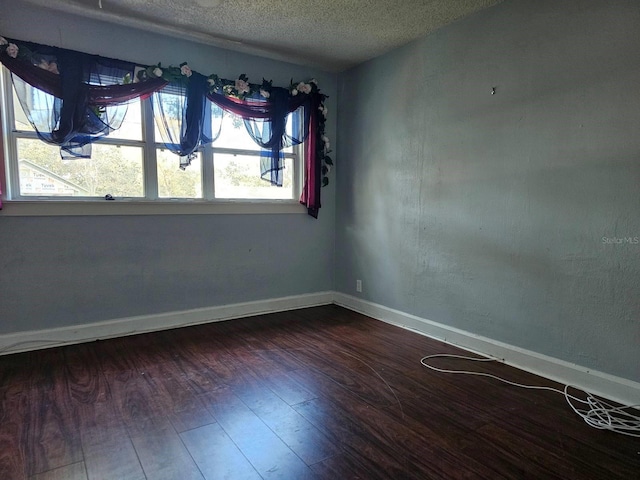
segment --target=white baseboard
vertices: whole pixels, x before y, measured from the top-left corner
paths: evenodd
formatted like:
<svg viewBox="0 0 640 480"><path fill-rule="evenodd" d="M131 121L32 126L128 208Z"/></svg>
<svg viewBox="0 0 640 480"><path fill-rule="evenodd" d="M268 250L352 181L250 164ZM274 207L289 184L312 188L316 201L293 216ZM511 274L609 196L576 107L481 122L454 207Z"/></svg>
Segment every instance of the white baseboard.
<svg viewBox="0 0 640 480"><path fill-rule="evenodd" d="M486 356L495 358L517 368L558 382L564 385L568 384L592 393L626 405L640 405L640 383L590 369L558 359L527 350L428 320L345 294L334 292L334 303L378 320L408 329L449 344Z"/></svg>
<svg viewBox="0 0 640 480"><path fill-rule="evenodd" d="M181 311L131 317L74 326L32 331L26 331L0 335L0 355L104 339L188 326L303 308L333 303L333 292L322 292L317 293L262 300Z"/></svg>

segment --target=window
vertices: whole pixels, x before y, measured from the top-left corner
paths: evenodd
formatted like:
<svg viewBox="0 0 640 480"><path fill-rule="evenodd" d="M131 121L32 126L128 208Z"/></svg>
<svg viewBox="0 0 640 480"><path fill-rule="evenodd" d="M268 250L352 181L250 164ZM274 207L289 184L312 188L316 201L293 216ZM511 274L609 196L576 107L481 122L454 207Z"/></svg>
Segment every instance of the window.
<svg viewBox="0 0 640 480"><path fill-rule="evenodd" d="M59 148L41 141L25 116L11 82L10 74L3 67L2 78L2 104L5 157L3 189L7 200L39 202L43 203L60 201L82 203L105 201L105 195L126 203L181 203L185 205L233 203L261 204L265 203L298 205L303 175L302 146L289 147L283 150L285 168L283 187L273 186L260 178L261 151L246 131L242 119L217 108L212 109L212 115L223 115L221 133L215 142L201 148L186 170L179 169L179 157L165 149L158 128L154 124L150 100L135 100L128 104L122 127L94 143L90 159L61 160ZM31 103L32 115L38 115L37 104L48 105L55 100L49 95L27 85L27 98ZM291 128L295 112L288 118L288 128Z"/></svg>

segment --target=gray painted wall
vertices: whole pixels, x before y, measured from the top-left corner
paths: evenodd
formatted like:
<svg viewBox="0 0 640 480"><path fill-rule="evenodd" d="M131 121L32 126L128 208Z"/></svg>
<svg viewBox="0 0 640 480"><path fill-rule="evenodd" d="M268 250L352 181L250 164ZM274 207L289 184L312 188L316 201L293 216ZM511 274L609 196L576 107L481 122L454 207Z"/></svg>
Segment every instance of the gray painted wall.
<svg viewBox="0 0 640 480"><path fill-rule="evenodd" d="M333 290L335 210L334 187L323 188L323 207L318 221L303 214L275 215L226 215L62 217L0 217L0 333L67 326L138 315L158 313ZM229 79L245 72L251 80L273 79L275 85L288 85L291 79L317 78L322 89L331 97L328 103L330 114L327 124L329 137L335 138L336 76L302 67L227 51L153 34L58 14L18 1L5 4L0 22L0 35L61 46L143 63L178 64L187 60L192 68L205 74L214 72Z"/></svg>
<svg viewBox="0 0 640 480"><path fill-rule="evenodd" d="M336 290L453 327L640 382L640 244L608 244L602 240L640 236L640 1L590 1L524 0L505 2L343 74L339 81L337 210L336 255ZM363 279L363 294L355 293L356 279Z"/></svg>

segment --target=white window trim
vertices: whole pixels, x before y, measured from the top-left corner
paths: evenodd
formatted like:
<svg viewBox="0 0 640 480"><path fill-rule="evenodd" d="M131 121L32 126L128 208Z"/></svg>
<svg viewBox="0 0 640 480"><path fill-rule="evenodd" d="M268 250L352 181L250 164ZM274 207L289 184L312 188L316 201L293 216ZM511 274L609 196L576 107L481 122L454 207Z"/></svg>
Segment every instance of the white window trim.
<svg viewBox="0 0 640 480"><path fill-rule="evenodd" d="M29 197L7 198L7 192L15 185L19 185L18 169L9 167L10 160L17 157L15 138L9 128L14 125L12 103L12 84L9 71L3 66L0 78L2 116L1 117L0 152L2 156L0 163L0 185L2 189L2 208L0 216L54 216L149 215L254 214L307 214L307 208L296 200L300 197L303 179L303 145L295 146L298 162L294 162L294 174L297 180L294 184L294 199L183 199L158 199L157 190L157 183L149 180L156 177L156 148L162 148L162 144L154 141L153 134L145 135L142 142L145 148L144 163L144 176L145 198L118 198L114 200L105 200L101 198L84 198L73 200L66 198L58 200L51 197ZM142 103L143 109L142 116L147 132L153 132L153 122L150 101ZM203 163L203 176L212 174L213 164ZM124 145L129 141L119 139L116 143ZM205 150L213 150L212 145L206 145ZM131 142L138 146L141 142ZM113 143L109 139L106 143Z"/></svg>
<svg viewBox="0 0 640 480"><path fill-rule="evenodd" d="M289 201L276 202L248 201L192 201L183 199L174 201L130 201L124 200L106 201L102 200L92 201L66 201L48 200L44 201L22 200L3 200L3 207L0 211L0 216L82 216L109 215L113 216L136 215L186 215L221 214L307 214L306 208L297 202Z"/></svg>

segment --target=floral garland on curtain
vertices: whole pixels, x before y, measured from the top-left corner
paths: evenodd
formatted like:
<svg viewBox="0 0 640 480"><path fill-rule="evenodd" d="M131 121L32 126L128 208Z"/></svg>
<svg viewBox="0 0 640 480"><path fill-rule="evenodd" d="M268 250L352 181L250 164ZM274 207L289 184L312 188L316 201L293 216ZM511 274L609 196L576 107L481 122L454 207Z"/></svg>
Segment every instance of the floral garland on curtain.
<svg viewBox="0 0 640 480"><path fill-rule="evenodd" d="M64 87L59 60L55 55L77 54L119 64L127 64L125 70L133 66L133 70L123 75L119 81L108 85L87 85L89 92L88 106L99 122L104 118L107 107L141 96L147 96L171 83L188 84L194 75L201 79L202 75L192 70L186 62L179 65L163 67L160 63L148 66L141 66L117 60L108 59L54 47L49 47L17 40L10 40L0 37L0 60L15 75L36 88L46 85L44 91L62 99ZM308 164L307 181L327 186L329 182L328 175L333 164L330 141L325 132L325 123L328 111L324 103L327 96L320 92L316 81L312 79L306 82L291 82L287 90L291 104L298 104L292 99L300 98L299 104L313 105L316 114L311 113L310 136L307 142L307 154L314 159L314 165ZM272 86L272 81L263 80L260 84L250 83L245 73L233 80L224 79L213 73L206 77L207 98L226 98L229 105L263 102L269 103L276 90L281 99L284 89ZM320 206L318 189L306 191L306 187L300 202L306 204L311 215L315 217ZM96 136L105 135L119 127L106 123L106 127ZM42 48L45 53L35 52L31 49L37 50ZM43 140L55 143L56 138ZM41 75L36 72L45 70Z"/></svg>
<svg viewBox="0 0 640 480"><path fill-rule="evenodd" d="M323 101L328 97L320 93L316 79L311 79L307 83L303 82L294 83L293 78L289 86L290 96L317 94L322 98L318 109L321 115L318 124L320 142L318 142L318 155L322 160L322 185L326 187L329 183L328 175L333 165L333 160L328 154L332 152L330 140L325 133L325 122L329 111ZM242 100L259 96L265 99L270 99L273 82L263 79L261 84L252 84L246 75L242 74L235 80L222 79L217 74L212 74L207 77L210 93L222 94L226 97ZM162 79L170 83L179 81L184 77L191 77L193 72L186 61L177 67L172 66L164 67L159 63L138 71L133 79L130 75L122 79L124 84L151 79Z"/></svg>

